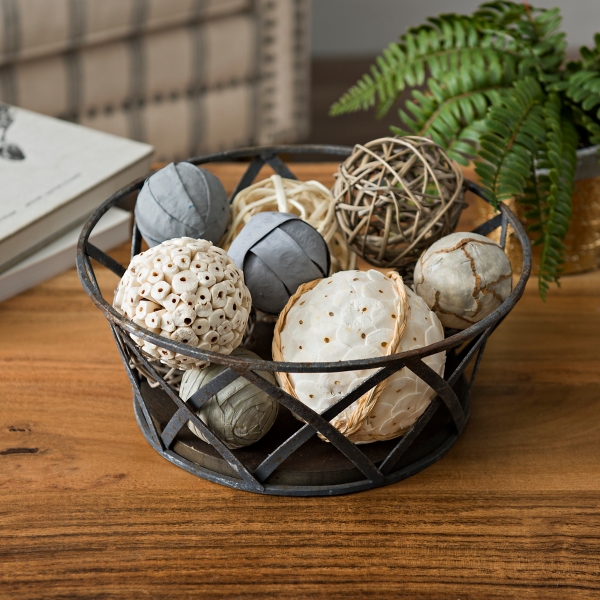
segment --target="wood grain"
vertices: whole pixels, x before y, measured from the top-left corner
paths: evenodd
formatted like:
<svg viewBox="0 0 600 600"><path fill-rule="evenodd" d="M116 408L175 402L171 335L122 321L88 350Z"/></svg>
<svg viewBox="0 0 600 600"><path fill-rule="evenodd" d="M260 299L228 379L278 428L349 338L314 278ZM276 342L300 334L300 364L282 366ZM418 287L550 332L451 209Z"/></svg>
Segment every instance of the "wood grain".
<svg viewBox="0 0 600 600"><path fill-rule="evenodd" d="M386 488L336 498L277 498L238 492L195 478L160 458L144 440L133 418L131 391L106 322L81 289L74 269L0 305L0 598L395 598L599 598L600 590L600 273L564 278L561 290L553 290L546 305L538 299L535 283L491 339L474 390L471 420L460 440L441 461L414 477ZM298 165L298 176L331 183L331 166ZM96 269L104 290L113 289L117 279L103 268ZM218 167L229 188L238 167ZM126 262L127 249L122 247L112 254Z"/></svg>

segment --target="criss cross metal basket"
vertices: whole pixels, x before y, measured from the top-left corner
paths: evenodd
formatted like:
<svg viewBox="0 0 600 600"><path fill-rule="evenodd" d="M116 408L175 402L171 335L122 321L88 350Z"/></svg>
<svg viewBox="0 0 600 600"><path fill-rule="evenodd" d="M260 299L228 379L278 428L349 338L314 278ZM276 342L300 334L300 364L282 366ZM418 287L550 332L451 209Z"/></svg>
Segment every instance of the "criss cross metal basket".
<svg viewBox="0 0 600 600"><path fill-rule="evenodd" d="M294 496L317 496L349 493L395 483L420 471L441 458L460 437L469 417L471 391L489 336L512 309L522 295L531 270L531 249L525 229L507 206L501 205L498 214L473 231L486 236L499 228L502 248L510 227L522 248L522 272L509 297L488 317L462 331L446 330L445 340L418 349L379 358L327 363L276 362L221 355L167 339L142 328L115 310L102 295L94 271L93 260L105 266L120 279L127 268L90 243L89 237L102 215L143 186L143 178L121 189L98 208L84 225L77 248L77 269L83 288L108 320L132 386L134 411L140 428L147 441L163 457L194 475L237 489L266 494ZM429 385L437 393L426 410L403 436L392 440L356 445L334 428L329 421L374 387L405 366ZM245 448L231 450L195 415L200 407L238 377L244 377L279 403L278 417L270 431L259 441ZM334 373L367 369L373 374L320 415L261 376L259 371L280 372ZM305 154L345 159L353 148L337 146L275 146L245 149L189 159L195 165L217 162L251 160L231 196L252 184L263 165L268 164L283 177L296 178L282 158ZM225 370L201 388L186 403L178 396L178 388L159 363L145 356L131 338L132 335L171 351L225 366ZM252 334L262 348L270 348L274 324L262 319ZM424 357L446 351L445 373L441 377L424 362ZM134 223L131 256L140 252L141 236ZM486 200L484 190L466 180L464 187ZM207 441L201 440L189 430L188 421L195 425Z"/></svg>

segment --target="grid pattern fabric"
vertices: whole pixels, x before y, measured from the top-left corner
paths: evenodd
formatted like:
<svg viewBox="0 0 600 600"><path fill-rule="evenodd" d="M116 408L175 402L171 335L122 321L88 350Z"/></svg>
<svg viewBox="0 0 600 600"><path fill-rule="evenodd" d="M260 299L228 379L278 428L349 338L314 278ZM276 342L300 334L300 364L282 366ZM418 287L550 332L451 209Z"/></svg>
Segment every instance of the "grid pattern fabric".
<svg viewBox="0 0 600 600"><path fill-rule="evenodd" d="M157 160L175 160L236 146L298 141L307 133L309 89L309 0L102 0L0 0L0 101L155 145Z"/></svg>

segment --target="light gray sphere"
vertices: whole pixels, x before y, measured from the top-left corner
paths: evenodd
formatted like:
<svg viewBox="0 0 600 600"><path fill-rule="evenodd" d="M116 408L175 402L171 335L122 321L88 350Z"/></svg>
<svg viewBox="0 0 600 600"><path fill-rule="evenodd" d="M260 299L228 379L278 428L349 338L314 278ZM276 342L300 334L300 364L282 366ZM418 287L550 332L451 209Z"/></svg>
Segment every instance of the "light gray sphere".
<svg viewBox="0 0 600 600"><path fill-rule="evenodd" d="M278 315L301 284L328 276L330 268L330 256L327 244L322 236L310 225L292 214L277 212L261 212L252 217L233 241L228 251L229 256L244 273L244 279L252 297L253 306L266 313Z"/></svg>
<svg viewBox="0 0 600 600"><path fill-rule="evenodd" d="M225 387L200 408L196 414L219 439L230 449L245 447L260 440L270 429L278 414L278 403L265 393L242 377L240 377ZM199 389L220 374L226 367L222 365L212 364L208 368L187 370L184 374L181 383L180 396L185 402ZM261 359L258 355L246 349L236 348L231 355L246 358ZM275 378L271 372L257 372L270 382L277 386ZM193 424L188 422L188 426L192 432L205 441L200 431Z"/></svg>
<svg viewBox="0 0 600 600"><path fill-rule="evenodd" d="M433 244L421 255L415 267L414 276L414 288L416 293L423 298L431 310L435 312L443 325L450 328L464 329L486 317L502 304L510 294L512 287L512 269L508 258L501 247L490 239L478 234L463 232L457 232L444 237Z"/></svg>
<svg viewBox="0 0 600 600"><path fill-rule="evenodd" d="M135 215L136 223L144 240L152 247L170 239L186 237L207 240L217 244L225 233L229 218L229 202L224 187L218 178L207 170L199 168L189 163L184 162L176 164L172 163L156 172L147 179L139 193L135 207Z"/></svg>

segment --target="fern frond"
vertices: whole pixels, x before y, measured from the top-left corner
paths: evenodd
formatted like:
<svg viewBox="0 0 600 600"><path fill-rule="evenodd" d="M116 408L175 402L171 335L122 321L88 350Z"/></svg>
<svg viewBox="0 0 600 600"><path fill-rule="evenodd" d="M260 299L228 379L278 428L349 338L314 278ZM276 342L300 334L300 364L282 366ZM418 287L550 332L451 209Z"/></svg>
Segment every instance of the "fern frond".
<svg viewBox="0 0 600 600"><path fill-rule="evenodd" d="M548 9L534 8L525 3L517 3L506 1L485 2L474 14L490 30L496 30L510 36L521 51L530 50L529 56L521 62L522 75L528 75L532 69L538 70L540 74L553 72L563 63L566 49L566 37L564 33L559 31L562 19L559 8Z"/></svg>
<svg viewBox="0 0 600 600"><path fill-rule="evenodd" d="M596 145L600 144L600 124L585 113L581 112L574 111L576 118L576 122L584 127L587 131L589 135L589 140L592 145Z"/></svg>
<svg viewBox="0 0 600 600"><path fill-rule="evenodd" d="M480 136L480 148L479 155L482 160L477 161L475 169L483 186L487 189L496 203L513 197L522 195L531 172L537 141L545 136L543 117L542 104L545 99L544 93L538 82L532 76L515 82L509 93L502 97L499 103L491 107L482 125L486 132Z"/></svg>
<svg viewBox="0 0 600 600"><path fill-rule="evenodd" d="M596 71L586 69L582 69L574 72L567 72L563 81L557 82L547 86L550 91L564 92L567 98L571 100L574 104L579 106L581 110L600 120L600 69Z"/></svg>
<svg viewBox="0 0 600 600"><path fill-rule="evenodd" d="M573 117L573 122L587 130L591 144L600 144L600 34L595 34L595 47L591 48L581 47L580 52L583 60L569 62L564 70L558 74L559 78L547 85L547 89L552 92L559 92L563 94L563 100L567 108L571 110Z"/></svg>
<svg viewBox="0 0 600 600"><path fill-rule="evenodd" d="M573 192L578 136L572 123L561 117L561 103L557 94L553 93L549 97L543 108L544 119L547 130L546 143L539 167L547 171L541 176L547 179L547 193L544 197L544 205L541 211L541 234L540 239L542 247L539 278L539 292L542 299L546 298L550 282L558 282L558 278L564 258L564 240L568 230L571 213L571 197Z"/></svg>
<svg viewBox="0 0 600 600"><path fill-rule="evenodd" d="M330 112L332 116L368 109L378 103L378 116L385 114L393 104L401 92L407 87L414 88L422 85L428 75L434 79L441 77L449 72L460 72L464 63L474 64L480 59L481 53L494 54L501 59L516 60L522 57L510 42L494 33L482 33L478 28L477 18L449 14L430 19L429 23L410 30L400 38L400 43L391 43L369 71L331 107Z"/></svg>
<svg viewBox="0 0 600 600"><path fill-rule="evenodd" d="M448 156L463 166L469 166L471 160L476 158L481 134L485 131L484 126L484 119L480 119L472 123L464 128L457 137L448 144L447 149Z"/></svg>
<svg viewBox="0 0 600 600"><path fill-rule="evenodd" d="M511 88L516 78L516 61L509 59L503 65L495 52L482 51L474 58L464 58L462 68L457 72L447 72L435 79L428 79L426 91L412 90L412 100L405 102L405 110L399 110L399 116L406 129L392 128L396 134L407 135L430 136L434 141L452 152L454 158L463 164L475 156L477 139L474 135L476 128L469 131L466 136L461 135L464 129L485 117L489 107Z"/></svg>
<svg viewBox="0 0 600 600"><path fill-rule="evenodd" d="M596 33L594 37L594 48L580 47L580 53L582 57L582 67L585 69L596 70L600 70L600 33Z"/></svg>
<svg viewBox="0 0 600 600"><path fill-rule="evenodd" d="M425 25L410 29L400 39L399 43L390 44L367 73L331 107L330 112L332 116L368 109L377 104L377 113L380 117L387 112L404 89L422 86L427 75L436 80L449 72L460 73L465 62L477 60L481 53L495 54L502 66L509 57L516 63L518 72L521 77L535 74L539 77L553 72L563 62L566 45L563 33L558 31L561 21L559 9L533 9L519 3L498 1L486 3L471 16L449 14L429 19Z"/></svg>

